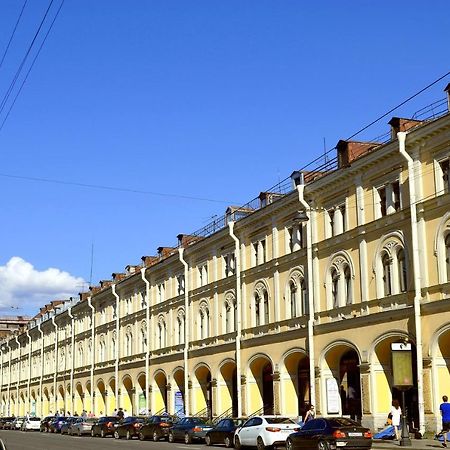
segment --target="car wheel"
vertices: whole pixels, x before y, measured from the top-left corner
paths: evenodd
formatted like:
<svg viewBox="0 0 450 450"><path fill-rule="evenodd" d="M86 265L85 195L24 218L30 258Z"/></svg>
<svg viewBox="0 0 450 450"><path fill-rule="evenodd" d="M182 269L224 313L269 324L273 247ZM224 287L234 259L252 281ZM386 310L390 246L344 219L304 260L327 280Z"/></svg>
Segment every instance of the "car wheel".
<svg viewBox="0 0 450 450"><path fill-rule="evenodd" d="M205 438L205 442L207 446L211 446L212 445L211 438L209 435L206 435Z"/></svg>
<svg viewBox="0 0 450 450"><path fill-rule="evenodd" d="M91 430L91 435L92 437L96 437L96 435L94 431L95 430Z"/></svg>
<svg viewBox="0 0 450 450"><path fill-rule="evenodd" d="M236 436L235 439L235 444L234 442L235 449L240 450L242 449L242 446L240 440L238 436Z"/></svg>
<svg viewBox="0 0 450 450"><path fill-rule="evenodd" d="M158 435L157 431L154 431L152 437L154 442L155 440L155 442L159 441L159 433Z"/></svg>
<svg viewBox="0 0 450 450"><path fill-rule="evenodd" d="M106 436L105 431L102 429L101 428L100 434L101 438L105 438Z"/></svg>
<svg viewBox="0 0 450 450"><path fill-rule="evenodd" d="M265 446L263 441L261 437L258 437L257 440L256 444L257 450L265 450Z"/></svg>
<svg viewBox="0 0 450 450"><path fill-rule="evenodd" d="M329 450L329 445L327 441L321 440L317 442L317 449L320 450Z"/></svg>
<svg viewBox="0 0 450 450"><path fill-rule="evenodd" d="M82 436L81 429L78 429L78 436L81 437Z"/></svg>
<svg viewBox="0 0 450 450"><path fill-rule="evenodd" d="M132 436L129 430L127 430L126 434L126 438L127 440L131 440L132 438Z"/></svg>
<svg viewBox="0 0 450 450"><path fill-rule="evenodd" d="M138 437L140 441L144 441L145 439L145 437L143 433L141 432L139 432Z"/></svg>
<svg viewBox="0 0 450 450"><path fill-rule="evenodd" d="M231 440L229 436L227 436L226 438L225 436L224 443L227 448L232 448L233 446L232 440Z"/></svg>
<svg viewBox="0 0 450 450"><path fill-rule="evenodd" d="M120 436L117 430L116 432L115 430L114 435L115 440L116 439L120 439Z"/></svg>
<svg viewBox="0 0 450 450"><path fill-rule="evenodd" d="M185 445L186 444L191 444L192 442L192 437L189 433L185 433L184 438Z"/></svg>
<svg viewBox="0 0 450 450"><path fill-rule="evenodd" d="M286 441L286 450L293 450L294 446L293 448L293 442L289 437Z"/></svg>

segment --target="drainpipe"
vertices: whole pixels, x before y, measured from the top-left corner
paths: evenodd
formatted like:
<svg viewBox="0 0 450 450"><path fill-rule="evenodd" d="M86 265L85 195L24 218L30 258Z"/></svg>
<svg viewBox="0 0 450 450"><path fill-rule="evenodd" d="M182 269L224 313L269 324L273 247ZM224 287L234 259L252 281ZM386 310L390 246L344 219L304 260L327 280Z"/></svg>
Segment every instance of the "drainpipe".
<svg viewBox="0 0 450 450"><path fill-rule="evenodd" d="M57 385L58 363L58 325L57 325L55 320L55 316L52 316L52 324L54 325L55 329L55 343L54 347L55 363L55 371L53 379L54 389L54 401L55 413L58 409L57 400Z"/></svg>
<svg viewBox="0 0 450 450"><path fill-rule="evenodd" d="M234 232L234 228L235 222L228 222L230 237L234 240L235 244L236 278L236 317L237 321L236 328L236 372L237 378L236 382L238 406L238 417L242 417L242 402L241 393L242 389L241 382L241 342L242 326L241 313L242 315L241 306L241 285L240 242Z"/></svg>
<svg viewBox="0 0 450 450"><path fill-rule="evenodd" d="M0 380L1 378L0 385L0 394L3 390L3 342L1 342L0 345ZM5 415L3 407L4 406L1 398L0 403L0 413L3 417Z"/></svg>
<svg viewBox="0 0 450 450"><path fill-rule="evenodd" d="M419 421L420 432L423 434L425 430L424 395L423 394L423 351L421 321L421 288L420 259L418 243L418 236L417 221L415 179L414 162L411 156L406 152L405 145L407 132L398 132L397 134L399 145L399 152L406 159L408 166L409 197L410 209L411 233L413 256L413 263L414 285L415 292L414 299L414 317L416 340L417 385L418 393Z"/></svg>
<svg viewBox="0 0 450 450"><path fill-rule="evenodd" d="M112 293L116 299L116 334L115 357L115 392L116 406L115 404L116 409L119 409L119 378L118 380L119 374L119 345L120 341L119 336L119 300L120 302L119 296L116 292L116 285L112 283L111 287L112 289Z"/></svg>
<svg viewBox="0 0 450 450"><path fill-rule="evenodd" d="M16 416L20 416L19 402L20 404L19 397L19 388L21 373L21 344L19 340L18 341L18 336L15 336L15 340L18 346L18 373L17 377L16 396L16 412L17 412Z"/></svg>
<svg viewBox="0 0 450 450"><path fill-rule="evenodd" d="M92 304L92 297L88 297L87 301L88 305L92 312L91 329L91 339L92 343L91 350L91 365L90 372L91 394L91 405L92 411L95 415L95 401L94 378L95 353L95 308Z"/></svg>
<svg viewBox="0 0 450 450"><path fill-rule="evenodd" d="M43 384L44 366L44 333L41 328L41 323L39 323L38 326L38 330L41 336L41 353L40 357L41 367L40 381L39 383L40 409L40 413L43 417L43 395L42 388Z"/></svg>
<svg viewBox="0 0 450 450"><path fill-rule="evenodd" d="M74 384L74 374L75 352L74 344L75 338L75 325L74 321L75 319L72 313L72 306L68 308L68 315L71 320L71 359L70 382L70 395L71 400L70 402L72 414L74 413L74 394L73 390Z"/></svg>
<svg viewBox="0 0 450 450"><path fill-rule="evenodd" d="M29 349L28 360L29 367L28 368L28 375L27 392L29 405L28 406L28 413L31 413L31 404L32 406L31 397L31 388L30 388L32 372L31 373L32 367L31 361L32 349L32 339L28 329L27 328L26 334L28 338Z"/></svg>
<svg viewBox="0 0 450 450"><path fill-rule="evenodd" d="M141 277L146 287L146 327L147 325L146 334L147 334L146 338L147 342L146 344L145 367L145 388L146 410L146 414L149 414L150 410L150 402L149 393L150 381L149 377L150 359L150 351L151 347L150 336L150 282L145 278L146 269L144 266L141 270Z"/></svg>
<svg viewBox="0 0 450 450"><path fill-rule="evenodd" d="M189 302L189 267L187 263L184 258L184 248L179 248L179 258L184 267L185 290L184 294L185 306L185 334L184 357L184 378L185 400L184 398L185 415L188 416L190 415L189 388L189 373L188 354L190 335L190 325Z"/></svg>
<svg viewBox="0 0 450 450"><path fill-rule="evenodd" d="M9 417L11 413L10 408L10 394L11 374L11 348L9 344L9 342L8 340L6 344L8 348L9 358L9 371L8 380L7 393L8 405L7 410L7 414Z"/></svg>
<svg viewBox="0 0 450 450"><path fill-rule="evenodd" d="M308 339L309 361L310 390L311 404L315 405L316 401L315 376L315 360L314 337L314 280L313 267L312 244L312 235L311 212L310 205L304 200L304 180L302 174L300 183L297 188L300 203L304 208L308 219L306 225L307 251L307 270L308 292L308 305L309 309L308 328Z"/></svg>

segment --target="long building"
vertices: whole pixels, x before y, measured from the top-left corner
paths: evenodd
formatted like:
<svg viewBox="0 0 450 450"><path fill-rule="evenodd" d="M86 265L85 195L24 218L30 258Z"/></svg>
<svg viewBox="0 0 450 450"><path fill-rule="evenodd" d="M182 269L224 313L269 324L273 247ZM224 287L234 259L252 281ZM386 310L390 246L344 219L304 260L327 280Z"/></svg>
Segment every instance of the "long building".
<svg viewBox="0 0 450 450"><path fill-rule="evenodd" d="M403 398L393 372L393 354L400 348L409 349L411 379L402 380L411 387L405 393L410 425L422 431L440 429L439 403L442 395L450 393L450 117L447 98L415 119L392 117L390 134L379 142L339 141L334 154L318 165L293 172L289 180L242 207L229 207L225 215L197 233L178 235L178 245L158 248L156 256L143 256L141 265L130 266L70 301L49 303L28 325L27 329L0 344L0 411L3 415L33 413L42 416L52 411L110 413L119 406L133 413L160 412L218 417L226 415L242 416L260 412L300 416L313 403L319 415L350 415L375 430L384 424L393 399Z"/></svg>

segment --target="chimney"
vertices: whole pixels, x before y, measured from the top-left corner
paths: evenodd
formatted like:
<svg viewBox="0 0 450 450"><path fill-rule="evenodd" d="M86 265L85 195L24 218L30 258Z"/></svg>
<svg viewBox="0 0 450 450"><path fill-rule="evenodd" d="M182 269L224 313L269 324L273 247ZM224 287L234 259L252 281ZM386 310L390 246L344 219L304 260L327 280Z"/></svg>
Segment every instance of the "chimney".
<svg viewBox="0 0 450 450"><path fill-rule="evenodd" d="M111 286L112 282L111 280L100 280L100 288L103 289L108 287Z"/></svg>
<svg viewBox="0 0 450 450"><path fill-rule="evenodd" d="M185 248L203 239L201 236L190 235L184 234L179 234L178 236L177 234L178 244L179 246Z"/></svg>
<svg viewBox="0 0 450 450"><path fill-rule="evenodd" d="M259 196L258 197L260 201L260 207L262 208L272 203L276 200L284 196L282 194L270 192L260 192Z"/></svg>
<svg viewBox="0 0 450 450"><path fill-rule="evenodd" d="M157 251L160 259L163 259L170 256L171 255L176 251L176 249L172 247L158 247Z"/></svg>
<svg viewBox="0 0 450 450"><path fill-rule="evenodd" d="M409 130L425 122L413 119L394 117L387 123L391 126L391 139L394 140L397 138L397 132L404 132Z"/></svg>
<svg viewBox="0 0 450 450"><path fill-rule="evenodd" d="M127 265L125 268L126 275L130 275L135 273L140 270L140 266L134 265Z"/></svg>
<svg viewBox="0 0 450 450"><path fill-rule="evenodd" d="M449 113L450 111L450 83L449 83L444 90L447 94L447 106Z"/></svg>
<svg viewBox="0 0 450 450"><path fill-rule="evenodd" d="M90 292L82 292L80 293L79 294L80 300L81 302L86 301L91 294Z"/></svg>
<svg viewBox="0 0 450 450"><path fill-rule="evenodd" d="M366 142L350 141L340 140L336 146L338 157L338 168L348 167L352 162L360 157L365 154L369 152L374 148L380 144L376 142Z"/></svg>
<svg viewBox="0 0 450 450"><path fill-rule="evenodd" d="M90 286L89 289L92 295L93 295L100 291L101 290L100 286Z"/></svg>
<svg viewBox="0 0 450 450"><path fill-rule="evenodd" d="M126 273L112 273L112 276L113 282L118 282L126 278Z"/></svg>
<svg viewBox="0 0 450 450"><path fill-rule="evenodd" d="M142 256L141 259L143 261L143 265L146 267L149 267L155 264L159 261L159 257L155 256Z"/></svg>

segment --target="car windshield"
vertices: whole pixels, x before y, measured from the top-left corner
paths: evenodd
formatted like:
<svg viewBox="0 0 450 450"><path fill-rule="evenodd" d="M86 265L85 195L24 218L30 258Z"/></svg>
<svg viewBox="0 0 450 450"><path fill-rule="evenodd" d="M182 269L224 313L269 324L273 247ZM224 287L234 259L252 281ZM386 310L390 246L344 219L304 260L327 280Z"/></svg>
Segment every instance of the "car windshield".
<svg viewBox="0 0 450 450"><path fill-rule="evenodd" d="M281 417L266 417L265 420L270 424L295 424L295 422L290 419L291 418Z"/></svg>
<svg viewBox="0 0 450 450"><path fill-rule="evenodd" d="M341 417L340 417L338 418L329 419L329 422L332 427L355 426L360 426L359 424L352 420L347 418Z"/></svg>

